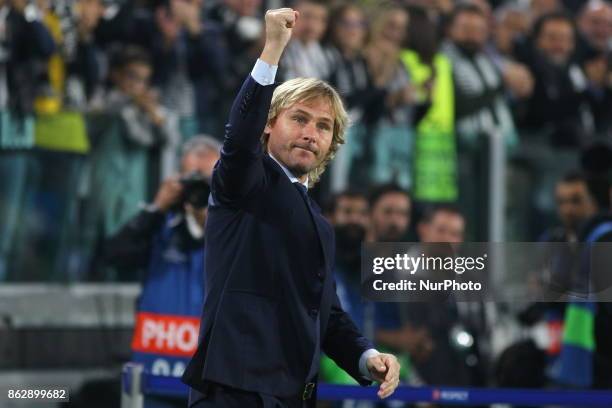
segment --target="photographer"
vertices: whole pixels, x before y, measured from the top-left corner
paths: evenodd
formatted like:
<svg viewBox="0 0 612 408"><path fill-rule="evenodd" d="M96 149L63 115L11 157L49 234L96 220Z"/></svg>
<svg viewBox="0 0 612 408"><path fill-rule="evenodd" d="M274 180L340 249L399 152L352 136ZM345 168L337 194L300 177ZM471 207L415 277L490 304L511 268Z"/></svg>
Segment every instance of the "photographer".
<svg viewBox="0 0 612 408"><path fill-rule="evenodd" d="M138 302L134 334L132 344L132 361L142 363L147 371L157 375L180 376L197 345L199 318L203 302L204 254L204 226L210 189L208 183L215 163L219 156L220 144L210 137L201 136L190 139L183 147L180 176L170 178L163 182L152 203L148 205L106 242L105 257L108 263L123 272L135 269L144 270L142 292ZM146 398L145 407L185 406L186 402L163 398Z"/></svg>

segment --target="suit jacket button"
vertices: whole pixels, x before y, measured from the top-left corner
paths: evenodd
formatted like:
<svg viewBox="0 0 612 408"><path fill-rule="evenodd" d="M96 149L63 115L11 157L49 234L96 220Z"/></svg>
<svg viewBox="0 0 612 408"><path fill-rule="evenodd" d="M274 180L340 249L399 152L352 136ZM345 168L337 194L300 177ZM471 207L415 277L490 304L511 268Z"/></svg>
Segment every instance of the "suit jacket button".
<svg viewBox="0 0 612 408"><path fill-rule="evenodd" d="M323 274L325 273L319 272L318 271L317 275L320 280L323 280L325 275Z"/></svg>
<svg viewBox="0 0 612 408"><path fill-rule="evenodd" d="M310 309L309 313L312 317L316 317L318 313L318 309L312 308L314 309Z"/></svg>

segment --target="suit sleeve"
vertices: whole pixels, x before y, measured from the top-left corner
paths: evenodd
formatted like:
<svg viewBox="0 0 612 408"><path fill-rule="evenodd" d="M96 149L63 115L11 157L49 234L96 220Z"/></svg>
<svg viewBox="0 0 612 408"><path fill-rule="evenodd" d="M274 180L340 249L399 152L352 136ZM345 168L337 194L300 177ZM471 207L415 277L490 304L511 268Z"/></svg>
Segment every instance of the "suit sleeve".
<svg viewBox="0 0 612 408"><path fill-rule="evenodd" d="M258 83L249 75L240 90L232 105L228 122L225 128L225 136L220 158L213 173L212 188L212 193L214 201L229 204L235 204L263 187L265 180L262 160L264 152L261 143L261 136L265 127L274 88L273 85L263 86Z"/></svg>
<svg viewBox="0 0 612 408"><path fill-rule="evenodd" d="M332 304L330 316L322 347L324 352L331 358L360 384L366 386L372 383L370 380L364 378L359 369L359 360L361 356L366 350L374 348L373 344L362 335L348 314L342 308L336 293L334 289L334 297Z"/></svg>

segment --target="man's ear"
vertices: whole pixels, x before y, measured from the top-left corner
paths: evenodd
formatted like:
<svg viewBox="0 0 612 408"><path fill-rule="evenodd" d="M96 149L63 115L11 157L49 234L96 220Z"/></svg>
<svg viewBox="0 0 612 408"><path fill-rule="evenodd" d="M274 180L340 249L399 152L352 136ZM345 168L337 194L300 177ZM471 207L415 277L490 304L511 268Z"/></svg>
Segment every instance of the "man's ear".
<svg viewBox="0 0 612 408"><path fill-rule="evenodd" d="M270 119L268 120L264 129L263 133L269 135L276 121L276 117L272 119Z"/></svg>

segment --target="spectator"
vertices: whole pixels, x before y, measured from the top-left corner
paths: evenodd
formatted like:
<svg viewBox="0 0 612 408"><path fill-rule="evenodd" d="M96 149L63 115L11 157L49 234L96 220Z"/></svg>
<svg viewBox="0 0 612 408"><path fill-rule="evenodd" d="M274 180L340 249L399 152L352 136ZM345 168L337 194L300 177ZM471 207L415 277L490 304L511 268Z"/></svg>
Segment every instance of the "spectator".
<svg viewBox="0 0 612 408"><path fill-rule="evenodd" d="M73 19L70 31L64 34L64 53L67 65L66 70L65 100L68 107L82 110L103 91L103 81L107 73L102 68L107 61L102 49L95 41L95 32L99 25L104 13L104 7L101 0L78 0L75 4Z"/></svg>
<svg viewBox="0 0 612 408"><path fill-rule="evenodd" d="M409 124L411 120L409 106L413 101L413 90L410 84L408 76L400 58L400 52L406 39L409 21L409 15L404 8L393 6L382 9L374 21L372 27L369 40L364 51L370 73L376 86L385 89L387 93L384 104L380 104L378 112L370 113L364 120L368 123L375 123L383 118L393 123Z"/></svg>
<svg viewBox="0 0 612 408"><path fill-rule="evenodd" d="M370 217L370 226L367 235L367 242L395 242L402 241L407 235L411 219L412 202L407 192L396 185L392 184L388 184L375 187L369 197Z"/></svg>
<svg viewBox="0 0 612 408"><path fill-rule="evenodd" d="M577 296L582 301L550 304L548 308L562 309L560 313L563 320L559 336L561 340L553 357L549 362L548 376L557 386L589 388L609 388L612 384L612 368L610 364L612 352L608 339L612 332L612 310L610 303L590 301L612 285L609 273L609 261L602 259L592 245L612 241L612 218L610 214L611 192L611 177L612 149L602 144L597 144L590 147L582 156L588 198L594 213L586 222L580 232L578 239L586 244L576 256L576 262L578 274L574 276L564 294L568 300L575 300ZM530 308L528 319L532 322L543 316L547 318L545 307L536 304ZM569 338L582 340L574 343L569 342ZM584 262L586 256L590 261Z"/></svg>
<svg viewBox="0 0 612 408"><path fill-rule="evenodd" d="M485 178L488 172L486 158L489 154L488 146L494 135L500 137L509 145L514 145L517 137L513 119L505 97L503 78L494 63L485 52L485 46L489 38L486 17L479 7L469 4L457 6L449 18L448 37L442 48L443 53L450 59L453 68L455 133L457 144L458 159L459 205L463 213L470 219L480 219L487 210L484 202L478 198L483 186L489 181ZM487 232L485 222L470 226L468 234L471 240L486 240Z"/></svg>
<svg viewBox="0 0 612 408"><path fill-rule="evenodd" d="M361 300L360 292L361 245L364 241L369 224L368 199L361 193L347 191L337 194L334 198L334 203L330 218L336 234L336 273L337 290L341 302L344 308L351 316L360 329L364 330L363 306Z"/></svg>
<svg viewBox="0 0 612 408"><path fill-rule="evenodd" d="M353 121L358 121L377 104L382 100L384 91L375 87L362 52L365 45L368 29L368 21L362 8L355 4L346 2L340 3L330 10L329 22L324 39L325 44L333 55L337 64L330 77L329 81L339 92L344 98Z"/></svg>
<svg viewBox="0 0 612 408"><path fill-rule="evenodd" d="M46 70L41 77L36 104L37 112L43 114L51 114L58 113L65 105L70 110L86 110L90 100L102 91L103 80L106 73L103 68L107 62L100 47L95 43L94 33L102 18L104 11L104 7L101 0L76 0L72 6L41 0L36 3L36 9L56 44L56 50L50 58Z"/></svg>
<svg viewBox="0 0 612 408"><path fill-rule="evenodd" d="M574 172L568 174L557 183L555 190L555 195L557 207L557 215L562 224L545 232L541 238L543 242L564 243L569 245L553 245L550 249L554 252L550 276L544 276L545 283L550 283L557 294L572 290L573 273L576 269L576 254L580 248L574 245L580 238L580 234L586 222L596 215L599 206L589 192L586 175ZM548 308L559 311L553 305ZM561 308L561 315L564 308Z"/></svg>
<svg viewBox="0 0 612 408"><path fill-rule="evenodd" d="M465 219L459 210L452 206L447 206L441 205L428 210L422 219L419 223L417 228L420 241L426 243L434 243L438 242L445 243L460 243L464 242L465 230Z"/></svg>
<svg viewBox="0 0 612 408"><path fill-rule="evenodd" d="M598 213L598 204L589 190L587 174L574 171L565 175L562 179L558 181L555 190L555 195L557 206L557 215L561 224L546 231L540 236L540 241L554 243L550 246L551 256L551 268L544 270L540 277L535 277L535 283L541 285L548 291L547 295L554 299L574 290L577 267L576 261L581 248L576 244L579 240L586 223ZM561 346L561 330L565 308L565 303L552 302L548 303L538 302L528 305L519 315L519 319L523 324L531 326L539 322L545 322L548 328L549 340L546 348L546 352L550 361L554 361L558 357Z"/></svg>
<svg viewBox="0 0 612 408"><path fill-rule="evenodd" d="M415 139L414 143L413 190L415 200L422 202L452 202L457 199L456 158L454 127L453 84L452 69L449 59L439 51L439 44L436 25L425 8L414 8L410 8L410 24L407 50L402 51L401 57L411 79L414 90L415 107L414 120Z"/></svg>
<svg viewBox="0 0 612 408"><path fill-rule="evenodd" d="M147 53L143 50L134 46L128 46L123 49L119 50L111 60L111 76L113 87L100 103L102 105L93 105L98 109L117 114L121 117L126 128L126 135L132 142L145 147L155 147L163 144L166 148L162 158L161 171L163 177L168 176L174 167L175 146L179 141L178 125L176 115L162 106L159 100L159 93L152 88L150 84L153 68L151 61Z"/></svg>
<svg viewBox="0 0 612 408"><path fill-rule="evenodd" d="M109 272L100 269L101 242L112 234L138 211L138 203L147 199L160 178L164 179L174 172L176 165L176 152L180 139L177 116L159 104L159 96L150 84L153 68L148 54L143 50L134 46L124 46L111 56L110 78L113 86L91 103L91 109L88 115L88 133L94 148L88 160L91 170L85 177L89 184L96 187L85 190L86 198L83 225L79 231L80 241L88 243L85 258L91 258L91 269L95 270L93 276L108 276Z"/></svg>
<svg viewBox="0 0 612 408"><path fill-rule="evenodd" d="M371 243L378 242L400 242L404 240L408 232L411 218L411 199L407 192L396 185L389 184L377 186L373 189L369 197L370 215L370 225L365 241ZM377 303L375 314L376 331L375 336L376 342L384 348L404 353L401 359L405 361L407 357L417 360L426 358L432 350L431 339L426 329L417 329L405 321L400 313L400 308L397 303ZM402 377L412 381L412 373L405 373Z"/></svg>
<svg viewBox="0 0 612 408"><path fill-rule="evenodd" d="M378 110L386 95L386 90L375 85L369 71L363 52L368 31L368 23L363 9L353 3L343 2L338 4L330 10L329 23L324 42L333 58L336 65L328 81L340 92L346 102L349 114L354 125L348 130L346 146L341 150L332 164L331 179L331 190L335 192L345 189L350 183L355 184L355 180L358 176L352 179L348 176L357 172L357 165L351 168L352 160L361 146L357 131L363 123L370 122L367 118L369 113Z"/></svg>
<svg viewBox="0 0 612 408"><path fill-rule="evenodd" d="M512 5L501 6L495 10L494 16L495 20L493 28L493 42L495 49L500 55L512 58L514 51L514 47L517 41L527 36L529 31L530 23L530 16L527 9L511 4Z"/></svg>
<svg viewBox="0 0 612 408"><path fill-rule="evenodd" d="M34 5L28 6L26 0L11 0L2 4L3 11L2 15L4 28L2 35L3 55L0 94L0 107L9 109L14 115L20 118L33 112L34 99L42 82L45 78L48 60L56 49L56 45L50 33L41 20L41 16Z"/></svg>
<svg viewBox="0 0 612 408"><path fill-rule="evenodd" d="M591 109L594 116L595 128L598 134L604 135L612 129L612 120L609 114L609 107L612 103L612 61L610 57L612 53L612 6L609 2L598 0L591 0L585 4L578 19L579 33L577 47L577 60L581 65L589 82L589 89L588 96Z"/></svg>
<svg viewBox="0 0 612 408"><path fill-rule="evenodd" d="M283 72L284 79L290 79L298 77L314 77L319 79L328 80L332 72L334 62L331 55L322 45L323 36L327 28L328 10L326 2L318 0L299 0L294 7L300 14L290 41L280 65Z"/></svg>
<svg viewBox="0 0 612 408"><path fill-rule="evenodd" d="M572 18L561 12L543 15L535 24L532 31L531 53L526 62L535 77L534 91L526 106L526 112L522 120L523 125L528 129L548 137L554 147L571 148L585 144L594 131L592 114L588 102L588 82L583 70L571 60L575 49L575 30Z"/></svg>
<svg viewBox="0 0 612 408"><path fill-rule="evenodd" d="M409 16L405 9L398 6L382 6L373 22L369 40L363 52L375 87L385 90L384 98L362 118L363 127L359 133L361 162L359 164L367 173L360 175L360 180L370 180L370 184L396 183L406 190L411 187L412 150L413 144L412 121L414 94L407 72L400 58L400 53L406 38L409 21Z"/></svg>
<svg viewBox="0 0 612 408"><path fill-rule="evenodd" d="M250 71L252 67L252 61L256 59L261 46L260 41L263 30L263 14L261 10L262 0L221 0L214 2L206 2L205 7L206 19L215 23L220 26L223 33L223 39L226 44L227 52L231 57L228 69L224 76L230 76L228 93L233 95L235 90L241 85L243 79Z"/></svg>
<svg viewBox="0 0 612 408"><path fill-rule="evenodd" d="M159 189L152 204L143 209L106 242L106 259L109 264L118 268L124 273L131 269L145 270L142 293L138 301L135 331L132 344L133 360L143 364L146 370L157 375L180 377L191 355L196 349L200 314L203 303L204 283L204 227L208 197L210 189L208 185L214 165L219 156L220 143L210 137L194 137L183 146L180 177L172 177L165 180ZM148 408L175 407L186 407L186 401L168 397L148 397L144 406ZM183 333L182 341L190 348L186 350L173 342L158 341L157 339L175 335L170 327L189 327Z"/></svg>
<svg viewBox="0 0 612 408"><path fill-rule="evenodd" d="M212 59L205 62L223 66L223 71L213 74L215 84L208 81L201 87L197 89L201 110L198 114L199 118L208 118L203 125L204 129L213 128L212 134L223 134L223 128L225 124L221 118L225 118L231 107L232 98L238 91L244 78L248 75L252 68L253 61L256 60L263 45L263 8L266 2L261 0L220 0L211 2L204 2L204 27L210 30L211 26L220 31L219 36L213 43L218 49L219 54L223 56L223 64L218 64Z"/></svg>
<svg viewBox="0 0 612 408"><path fill-rule="evenodd" d="M56 46L55 52L50 57L47 62L47 68L40 77L36 97L34 102L34 106L36 113L45 115L58 113L62 106L62 94L64 90L65 66L65 62L60 52L63 46L63 35L58 14L53 10L49 1L43 0L39 0L28 6L28 10L35 10L41 20L51 35Z"/></svg>
<svg viewBox="0 0 612 408"><path fill-rule="evenodd" d="M609 42L612 37L612 6L608 1L602 0L589 0L584 5L577 20L579 31L577 52L582 55L577 56L579 61L583 61L590 56L598 55L607 52L610 47Z"/></svg>
<svg viewBox="0 0 612 408"><path fill-rule="evenodd" d="M581 228L586 221L595 215L597 207L588 191L587 180L584 174L576 172L571 172L562 178L556 185L555 192L557 207L557 215L561 224L559 227L553 228L545 232L540 240L551 242L577 242L579 233Z"/></svg>
<svg viewBox="0 0 612 408"><path fill-rule="evenodd" d="M334 196L331 207L329 209L329 218L331 223L335 226L352 225L356 225L363 229L364 236L369 226L369 211L367 198L361 193L353 191L346 191L337 194Z"/></svg>
<svg viewBox="0 0 612 408"><path fill-rule="evenodd" d="M513 120L504 97L504 86L502 77L491 60L483 51L488 38L488 25L486 17L479 7L468 4L457 6L450 17L448 33L448 40L443 46L443 51L452 61L455 92L455 116L457 136L461 155L462 148L474 148L478 137L498 131L509 141L516 137Z"/></svg>
<svg viewBox="0 0 612 408"><path fill-rule="evenodd" d="M408 323L414 327L426 330L431 336L435 352L429 354L427 358L415 361L416 369L421 377L427 384L444 385L482 385L484 381L483 373L479 371L482 367L478 350L477 335L483 326L482 315L482 304L475 302L457 302L452 296L438 304L415 302L402 305L402 313ZM442 248L426 244L445 243L463 243L465 235L466 223L463 214L453 205L437 205L427 209L417 227L419 239L424 244L414 253L436 253ZM455 338L458 332L472 339L473 345L460 347Z"/></svg>
<svg viewBox="0 0 612 408"><path fill-rule="evenodd" d="M215 105L213 101L225 88L227 58L225 46L222 40L222 29L217 23L203 19L202 0L165 0L151 2L142 6L124 6L121 11L115 18L117 27L113 42L117 42L133 44L143 48L149 52L153 67L152 84L160 89L160 100L167 108L171 109L178 115L181 132L184 138L188 138L199 131L200 125L214 130L217 120L210 111ZM221 81L213 81L213 77L219 77Z"/></svg>
<svg viewBox="0 0 612 408"><path fill-rule="evenodd" d="M489 56L494 62L501 73L504 83L512 98L516 100L520 100L529 97L533 91L534 80L528 68L523 64L516 61L514 54L516 44L523 44L529 29L529 22L527 13L523 8L516 6L504 6L496 11L492 31L492 37L487 47L487 52Z"/></svg>
<svg viewBox="0 0 612 408"><path fill-rule="evenodd" d="M168 4L158 6L155 10L155 28L150 39L150 48L153 52L156 82L160 86L162 103L179 115L182 137L188 138L199 132L203 127L210 131L217 130L214 117L210 112L214 95L224 91L223 82L219 83L213 78L224 78L227 61L226 51L221 39L221 30L211 21L202 21L202 0L170 0Z"/></svg>

